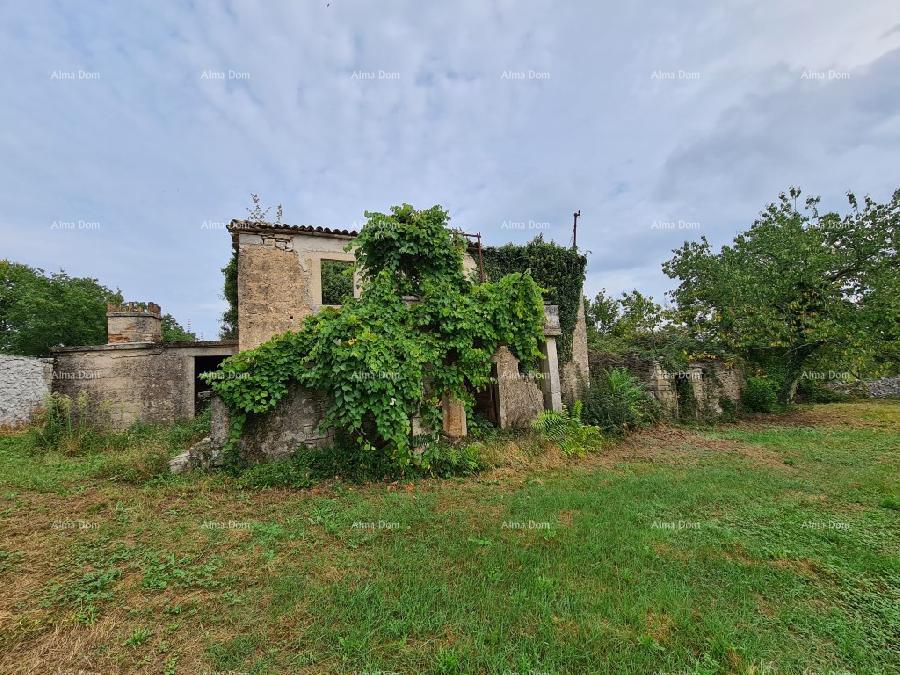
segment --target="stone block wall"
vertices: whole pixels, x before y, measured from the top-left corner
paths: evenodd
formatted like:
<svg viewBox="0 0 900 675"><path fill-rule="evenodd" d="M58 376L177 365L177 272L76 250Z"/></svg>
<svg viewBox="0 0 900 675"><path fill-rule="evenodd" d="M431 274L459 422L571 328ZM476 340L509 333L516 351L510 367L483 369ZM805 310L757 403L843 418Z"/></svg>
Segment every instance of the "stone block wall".
<svg viewBox="0 0 900 675"><path fill-rule="evenodd" d="M195 356L231 355L236 352L236 345L227 343L201 343L151 344L130 343L89 347L58 348L54 352L53 391L74 398L84 395L88 398L89 408L96 422L123 429L138 421L150 423L168 423L193 417L195 413Z"/></svg>
<svg viewBox="0 0 900 675"><path fill-rule="evenodd" d="M579 307L576 324L573 333L572 361L562 364L560 372L562 399L567 406L571 406L574 402L582 397L589 382L590 371L587 338L587 332L584 303L582 301Z"/></svg>
<svg viewBox="0 0 900 675"><path fill-rule="evenodd" d="M0 427L14 427L27 424L35 411L41 407L46 396L50 395L52 376L52 359L46 359L22 356L0 355Z"/></svg>
<svg viewBox="0 0 900 675"><path fill-rule="evenodd" d="M501 428L526 428L545 407L545 402L540 379L536 375L529 377L519 372L519 361L506 346L501 346L493 358L497 373L498 410L499 418L496 424Z"/></svg>
<svg viewBox="0 0 900 675"><path fill-rule="evenodd" d="M328 401L324 393L292 385L288 392L270 413L262 415L250 415L245 423L239 449L241 456L252 462L261 462L283 458L291 455L301 445L317 447L329 444L333 439L333 435L321 433L316 429L324 417ZM214 397L212 401L211 441L214 447L220 448L227 443L230 425L230 413L220 398Z"/></svg>
<svg viewBox="0 0 900 675"><path fill-rule="evenodd" d="M613 368L626 368L658 400L664 413L674 419L688 413L679 402L679 389L685 390L689 386L692 399L691 414L702 416L721 414L720 398L728 399L735 404L739 403L745 375L739 364L712 359L693 362L686 368L677 372L667 371L658 362L633 355L625 357L609 354L591 353L591 366L595 373Z"/></svg>

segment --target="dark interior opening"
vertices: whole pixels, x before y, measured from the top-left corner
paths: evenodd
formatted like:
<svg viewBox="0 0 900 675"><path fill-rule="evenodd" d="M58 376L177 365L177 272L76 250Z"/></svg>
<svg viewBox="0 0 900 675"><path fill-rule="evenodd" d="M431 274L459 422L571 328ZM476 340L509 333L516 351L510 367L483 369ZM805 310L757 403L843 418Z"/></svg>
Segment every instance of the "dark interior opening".
<svg viewBox="0 0 900 675"><path fill-rule="evenodd" d="M213 355L209 356L198 356L194 357L194 387L195 415L199 413L206 408L209 404L211 396L211 385L200 379L201 373L216 371L221 363L228 356L224 355Z"/></svg>
<svg viewBox="0 0 900 675"><path fill-rule="evenodd" d="M491 363L491 376L492 382L483 389L475 393L474 412L489 420L495 426L499 425L499 388L497 382L497 367L495 363Z"/></svg>

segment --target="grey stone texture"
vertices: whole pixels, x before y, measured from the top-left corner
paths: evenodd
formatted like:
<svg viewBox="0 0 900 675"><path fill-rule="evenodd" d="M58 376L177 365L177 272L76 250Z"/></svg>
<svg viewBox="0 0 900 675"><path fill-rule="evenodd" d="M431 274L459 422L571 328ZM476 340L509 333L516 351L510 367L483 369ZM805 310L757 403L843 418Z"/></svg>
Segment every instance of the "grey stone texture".
<svg viewBox="0 0 900 675"><path fill-rule="evenodd" d="M671 418L681 418L689 411L680 409L678 389L689 385L693 399L692 412L699 417L722 414L721 399L726 399L735 404L739 403L744 380L743 370L739 364L712 359L692 362L685 370L675 372L667 371L658 362L633 355L625 357L609 354L591 353L591 369L596 373L613 368L624 368L640 381L644 386L659 402L664 413Z"/></svg>
<svg viewBox="0 0 900 675"><path fill-rule="evenodd" d="M50 394L52 377L52 359L46 359L22 356L0 355L0 427L15 427L27 424L36 410L41 408L46 397Z"/></svg>
<svg viewBox="0 0 900 675"><path fill-rule="evenodd" d="M573 333L572 361L562 364L560 371L560 377L562 400L567 406L571 406L576 400L581 398L589 383L590 370L584 302L582 300L578 311L576 324Z"/></svg>
<svg viewBox="0 0 900 675"><path fill-rule="evenodd" d="M866 380L866 387L870 396L875 398L894 397L900 397L900 376L895 376L891 377L887 377L874 380Z"/></svg>
<svg viewBox="0 0 900 675"><path fill-rule="evenodd" d="M54 349L53 391L74 398L87 395L94 420L122 430L137 421L151 423L166 423L193 418L195 414L195 357L210 356L227 356L236 353L236 344L224 342L196 342L192 343L126 343L88 347L67 347Z"/></svg>

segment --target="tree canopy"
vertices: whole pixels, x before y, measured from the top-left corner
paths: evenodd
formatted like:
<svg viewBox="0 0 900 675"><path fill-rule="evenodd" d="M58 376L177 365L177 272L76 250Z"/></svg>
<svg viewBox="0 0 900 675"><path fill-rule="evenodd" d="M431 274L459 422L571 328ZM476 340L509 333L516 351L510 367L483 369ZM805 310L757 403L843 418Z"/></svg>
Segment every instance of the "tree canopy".
<svg viewBox="0 0 900 675"><path fill-rule="evenodd" d="M848 365L865 359L896 360L900 325L900 284L898 278L897 225L900 218L900 189L887 204L879 204L866 197L861 209L851 193L849 213L818 213L819 198L808 198L802 211L796 206L801 190L793 188L762 212L749 230L737 236L731 244L714 253L705 237L698 242L686 242L663 267L668 276L680 282L672 296L677 308L676 316L697 339L743 354L779 380L781 402L790 402L805 365L812 357L827 350Z"/></svg>
<svg viewBox="0 0 900 675"><path fill-rule="evenodd" d="M106 308L108 302L121 303L123 298L118 290L113 291L99 283L96 279L71 277L62 271L48 275L41 269L0 259L0 352L34 356L47 356L51 347L102 344L107 340Z"/></svg>

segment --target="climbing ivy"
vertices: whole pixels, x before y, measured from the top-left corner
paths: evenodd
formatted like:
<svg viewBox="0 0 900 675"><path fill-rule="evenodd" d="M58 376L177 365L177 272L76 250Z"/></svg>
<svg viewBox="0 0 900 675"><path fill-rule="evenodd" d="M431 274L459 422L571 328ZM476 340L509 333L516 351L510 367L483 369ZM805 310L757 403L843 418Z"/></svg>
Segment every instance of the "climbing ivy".
<svg viewBox="0 0 900 675"><path fill-rule="evenodd" d="M419 416L431 430L441 428L440 400L444 392L471 404L471 390L484 387L490 382L490 358L500 344L507 344L528 369L535 367L540 357L544 315L540 287L528 273L507 274L493 283L473 284L463 274L464 238L447 227L449 216L439 205L423 211L405 205L392 208L389 214L366 212L367 222L348 250L354 250L362 282L360 298L348 298L341 308L328 308L307 318L299 331L283 333L255 349L238 353L223 362L220 373L209 377L210 384L233 413L230 448L234 448L248 415L271 412L293 384L328 392L330 400L322 426L340 432L347 440L367 450L386 453L402 467L414 460L411 448L412 418Z"/></svg>
<svg viewBox="0 0 900 675"><path fill-rule="evenodd" d="M541 234L526 245L509 244L499 247L487 247L483 249L484 267L487 278L495 281L512 272L530 270L531 275L544 289L544 302L559 305L561 333L558 343L560 362L567 362L572 360L573 334L581 301L587 261L586 256L574 249L562 247L552 242L545 242Z"/></svg>

